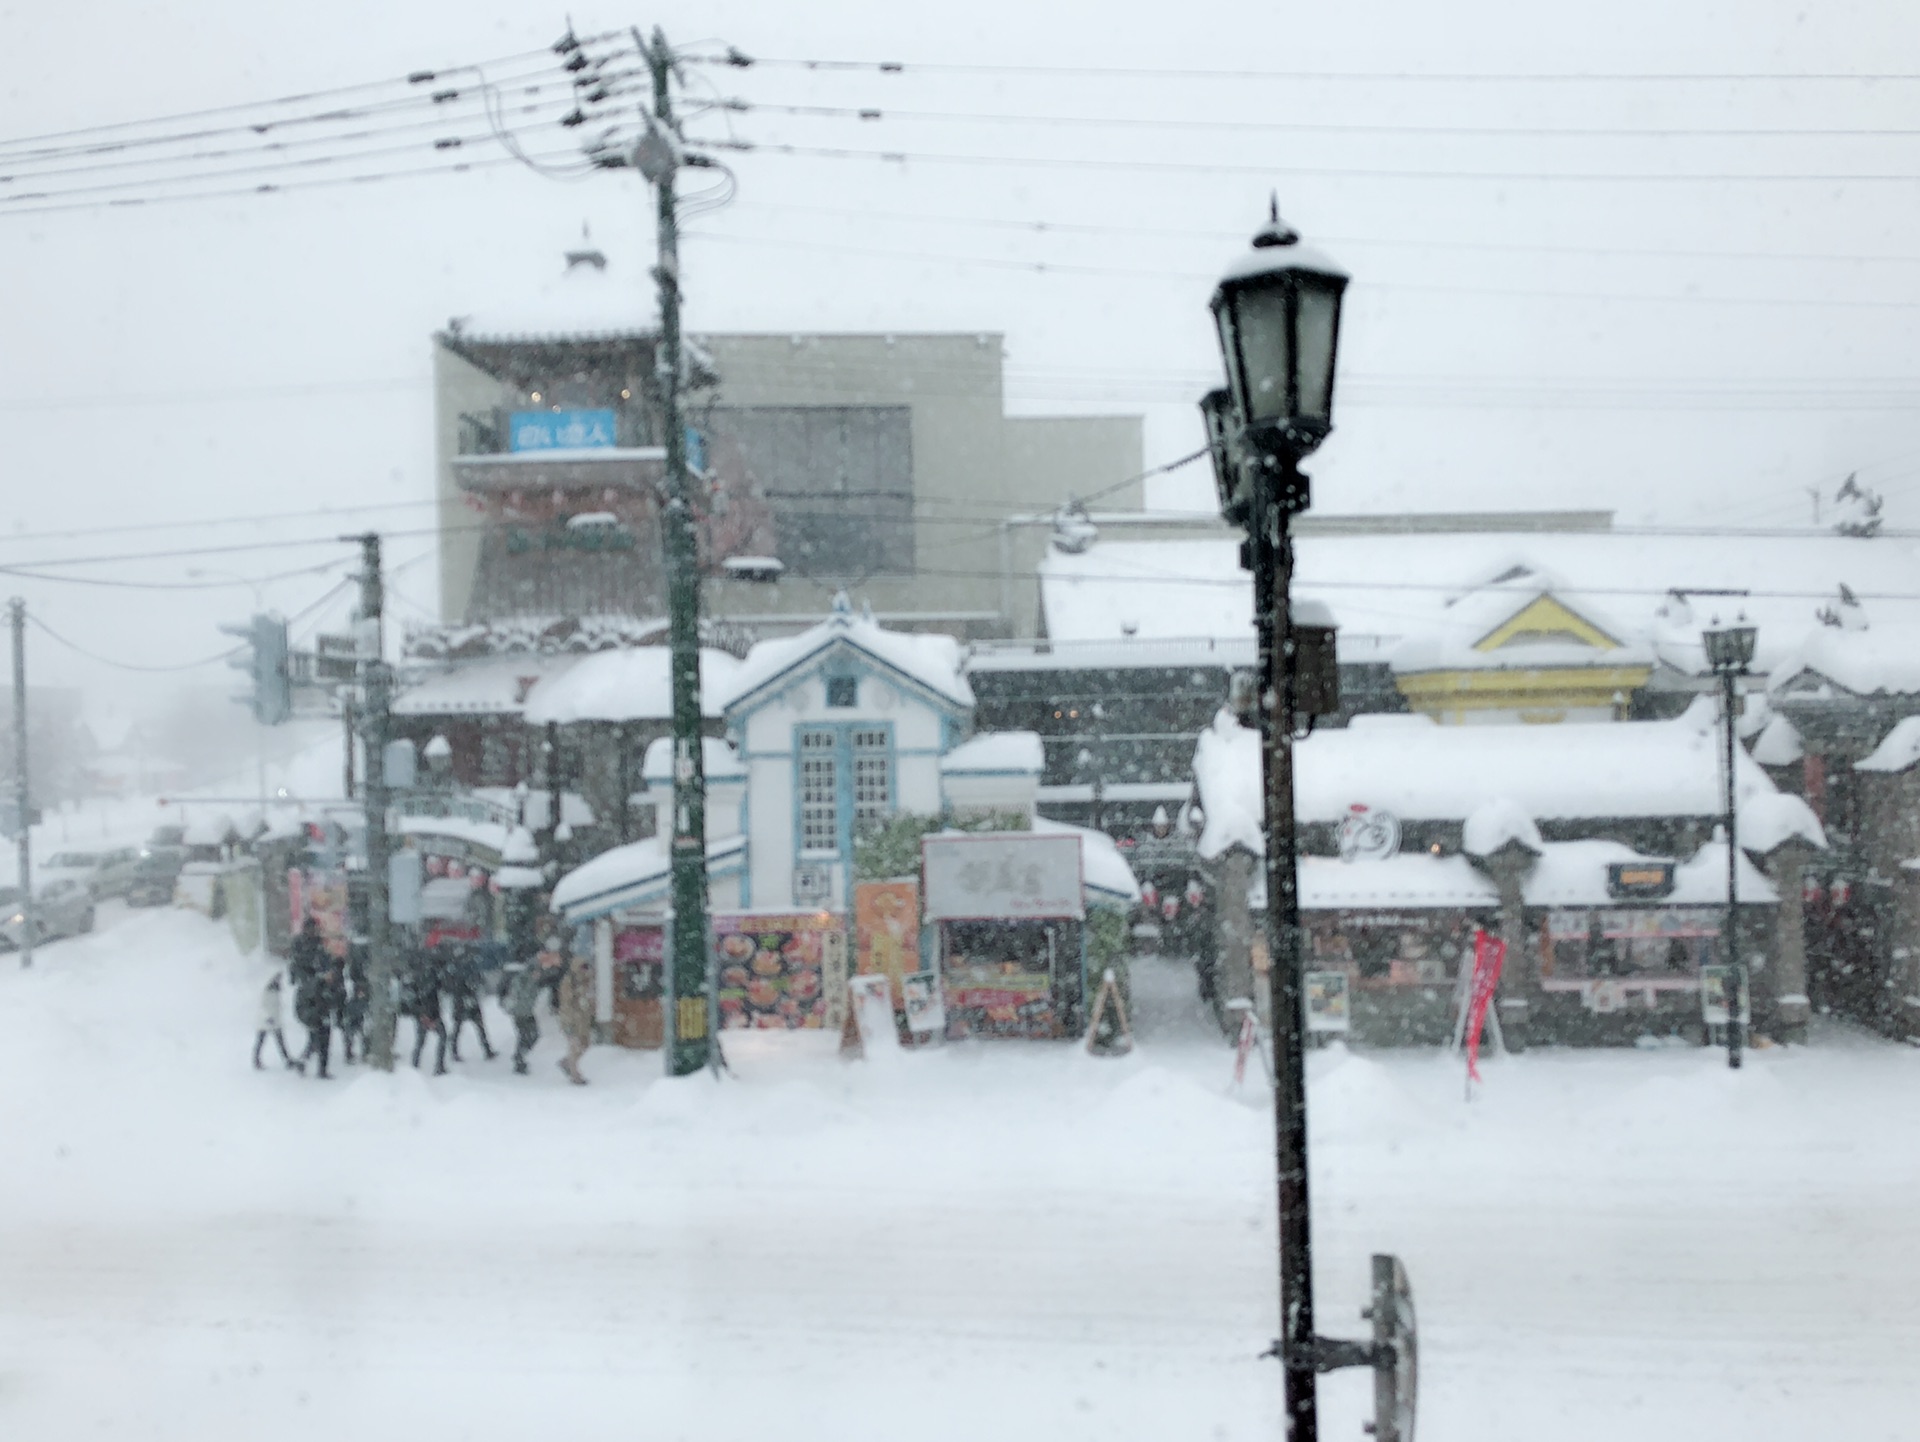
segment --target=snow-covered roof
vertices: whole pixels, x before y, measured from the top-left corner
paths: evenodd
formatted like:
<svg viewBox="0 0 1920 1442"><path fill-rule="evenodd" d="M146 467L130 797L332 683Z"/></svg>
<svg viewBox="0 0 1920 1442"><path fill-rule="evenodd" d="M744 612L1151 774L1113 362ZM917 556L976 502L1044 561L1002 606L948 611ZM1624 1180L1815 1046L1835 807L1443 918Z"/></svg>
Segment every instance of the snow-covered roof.
<svg viewBox="0 0 1920 1442"><path fill-rule="evenodd" d="M1119 901L1129 905L1139 901L1141 894L1136 877L1114 840L1103 831L1076 826L1036 816L1031 829L1036 834L1071 834L1081 837L1083 890L1088 904L1097 904L1102 899Z"/></svg>
<svg viewBox="0 0 1920 1442"><path fill-rule="evenodd" d="M828 619L793 636L762 641L754 645L725 690L716 692L715 699L728 714L837 646L859 652L874 663L956 707L971 708L974 703L972 690L962 673L959 642L947 634L898 632L885 629L870 617L854 615L841 596Z"/></svg>
<svg viewBox="0 0 1920 1442"><path fill-rule="evenodd" d="M1898 772L1906 770L1920 760L1920 717L1908 717L1898 721L1869 755L1854 763L1854 770L1874 772Z"/></svg>
<svg viewBox="0 0 1920 1442"><path fill-rule="evenodd" d="M608 260L603 264L577 263L553 273L519 297L496 301L478 313L462 318L455 338L473 342L534 338L574 338L628 336L651 339L658 329L654 290L637 267Z"/></svg>
<svg viewBox="0 0 1920 1442"><path fill-rule="evenodd" d="M1764 856L1790 840L1798 839L1823 850L1827 845L1823 827L1808 803L1797 795L1778 791L1771 793L1754 793L1743 798L1736 815L1738 842L1743 851Z"/></svg>
<svg viewBox="0 0 1920 1442"><path fill-rule="evenodd" d="M522 714L529 725L671 719L671 649L664 646L646 646L600 653L580 659L568 669L536 687L528 697ZM703 647L699 655L703 715L716 718L720 713L714 697L728 688L741 663L725 652Z"/></svg>
<svg viewBox="0 0 1920 1442"><path fill-rule="evenodd" d="M665 897L670 883L669 838L658 836L610 849L563 876L556 885L549 906L574 921ZM707 843L707 859L710 876L739 871L747 848L745 836L735 836Z"/></svg>
<svg viewBox="0 0 1920 1442"><path fill-rule="evenodd" d="M547 827L550 795L546 789L529 788L524 798L524 808L519 793L512 787L474 787L471 794L498 807L509 817L522 813L526 827L537 830ZM593 810L578 792L562 791L561 820L572 827L592 826L596 819Z"/></svg>
<svg viewBox="0 0 1920 1442"><path fill-rule="evenodd" d="M1538 827L1522 806L1508 798L1502 797L1484 802L1469 814L1463 825L1463 848L1468 854L1483 858L1494 854L1510 843L1539 855L1544 844Z"/></svg>
<svg viewBox="0 0 1920 1442"><path fill-rule="evenodd" d="M397 821L397 829L402 835L443 836L486 847L498 855L503 854L508 845L512 828L496 822L480 821L464 817L401 815Z"/></svg>
<svg viewBox="0 0 1920 1442"><path fill-rule="evenodd" d="M1357 802L1388 811L1404 819L1463 821L1488 800L1508 796L1535 819L1699 816L1717 814L1722 809L1713 705L1703 699L1679 717L1667 721L1445 726L1421 716L1360 715L1345 728L1322 730L1296 746L1296 807L1302 821L1336 822ZM1736 759L1741 794L1773 792L1774 784L1743 749ZM1242 768L1241 788L1258 804L1257 744L1251 769ZM1214 810L1203 782L1202 804Z"/></svg>
<svg viewBox="0 0 1920 1442"><path fill-rule="evenodd" d="M455 714L521 714L537 686L561 675L580 661L579 657L526 655L509 657L494 657L458 663L423 676L398 694L392 705L393 714L409 716Z"/></svg>
<svg viewBox="0 0 1920 1442"><path fill-rule="evenodd" d="M948 752L940 761L940 770L947 774L1039 774L1044 768L1044 749L1040 736L1031 730L980 733Z"/></svg>
<svg viewBox="0 0 1920 1442"><path fill-rule="evenodd" d="M1320 731L1295 746L1296 815L1304 823L1338 823L1356 803L1389 812L1404 820L1465 822L1490 803L1506 799L1529 819L1709 817L1723 810L1714 706L1702 698L1679 717L1665 721L1523 725L1440 726L1424 716L1357 716L1348 727ZM1259 736L1223 711L1198 739L1193 766L1205 818L1197 848L1209 860L1238 843L1257 854L1263 850ZM1778 793L1770 778L1743 749L1735 759L1742 812L1754 797Z"/></svg>
<svg viewBox="0 0 1920 1442"><path fill-rule="evenodd" d="M747 774L745 763L724 738L702 737L703 775L710 781L743 779ZM642 779L650 783L671 781L673 773L673 737L659 737L649 744L643 758Z"/></svg>
<svg viewBox="0 0 1920 1442"><path fill-rule="evenodd" d="M1804 749L1798 730L1788 718L1775 713L1768 719L1751 749L1753 759L1764 766L1787 766L1798 762L1804 757Z"/></svg>
<svg viewBox="0 0 1920 1442"><path fill-rule="evenodd" d="M1717 834L1716 839L1705 844L1689 859L1676 868L1674 892L1668 900L1669 904L1724 904L1727 890L1727 863L1725 836ZM1773 884L1748 858L1743 840L1738 865L1735 900L1742 903L1777 903L1780 895Z"/></svg>
<svg viewBox="0 0 1920 1442"><path fill-rule="evenodd" d="M1920 624L1890 624L1876 620L1869 629L1857 630L1818 625L1805 633L1800 643L1772 669L1770 689L1776 699L1810 693L1819 683L1803 674L1809 671L1855 695L1920 693ZM1875 612L1891 608L1892 603L1875 600ZM1854 545L1871 546L1877 543L1856 541Z"/></svg>
<svg viewBox="0 0 1920 1442"><path fill-rule="evenodd" d="M1707 546L1697 536L1598 531L1448 532L1296 536L1295 595L1325 600L1337 618L1342 660L1384 659L1404 638L1440 630L1447 599L1518 564L1556 580L1561 598L1638 652L1649 646L1668 665L1698 676L1707 670L1699 637L1703 628L1726 619L1713 596L1674 597L1674 586L1748 591L1735 605L1758 630L1757 671L1770 673L1814 631L1843 634L1817 621L1847 583L1862 599L1872 629L1844 634L1872 637L1891 627L1920 627L1920 601L1911 582L1918 550L1910 539L1799 535L1717 537ZM1049 551L1038 567L1047 636L1062 653L1073 643L1212 638L1246 643L1252 640L1251 578L1238 567L1238 540L1225 538L1099 542L1077 556ZM1910 665L1920 671L1920 650L1909 649Z"/></svg>

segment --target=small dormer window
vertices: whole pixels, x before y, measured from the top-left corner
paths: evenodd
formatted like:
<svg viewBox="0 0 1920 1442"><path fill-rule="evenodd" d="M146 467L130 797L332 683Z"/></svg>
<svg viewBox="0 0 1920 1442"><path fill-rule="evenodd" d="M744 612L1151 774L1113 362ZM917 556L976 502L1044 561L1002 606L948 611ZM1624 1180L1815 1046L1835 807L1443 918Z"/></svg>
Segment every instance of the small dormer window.
<svg viewBox="0 0 1920 1442"><path fill-rule="evenodd" d="M857 706L858 681L856 677L826 677L826 704L828 708L843 709L851 709Z"/></svg>

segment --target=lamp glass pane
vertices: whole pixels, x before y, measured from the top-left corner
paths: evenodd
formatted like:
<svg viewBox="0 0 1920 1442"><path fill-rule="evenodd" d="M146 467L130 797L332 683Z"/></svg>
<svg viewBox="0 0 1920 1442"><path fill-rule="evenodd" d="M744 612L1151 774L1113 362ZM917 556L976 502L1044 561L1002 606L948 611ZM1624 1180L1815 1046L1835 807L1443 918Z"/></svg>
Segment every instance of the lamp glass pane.
<svg viewBox="0 0 1920 1442"><path fill-rule="evenodd" d="M1246 394L1242 397L1246 421L1252 425L1289 419L1292 409L1289 380L1292 367L1291 329L1288 314L1288 288L1280 283L1245 285L1234 294L1228 307L1233 313Z"/></svg>
<svg viewBox="0 0 1920 1442"><path fill-rule="evenodd" d="M1307 277L1299 292L1297 338L1299 375L1297 417L1329 421L1339 303L1338 292Z"/></svg>

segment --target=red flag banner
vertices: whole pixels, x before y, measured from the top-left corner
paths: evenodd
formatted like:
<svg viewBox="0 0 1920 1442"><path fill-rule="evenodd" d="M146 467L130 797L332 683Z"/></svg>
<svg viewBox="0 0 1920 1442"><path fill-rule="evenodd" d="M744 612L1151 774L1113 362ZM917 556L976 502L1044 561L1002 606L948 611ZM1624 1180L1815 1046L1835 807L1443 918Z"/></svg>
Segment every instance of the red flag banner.
<svg viewBox="0 0 1920 1442"><path fill-rule="evenodd" d="M1481 1079L1477 1066L1477 1057L1487 1012L1497 990L1506 952L1506 942L1478 929L1475 936L1473 983L1470 997L1466 1047L1468 1077L1476 1081Z"/></svg>

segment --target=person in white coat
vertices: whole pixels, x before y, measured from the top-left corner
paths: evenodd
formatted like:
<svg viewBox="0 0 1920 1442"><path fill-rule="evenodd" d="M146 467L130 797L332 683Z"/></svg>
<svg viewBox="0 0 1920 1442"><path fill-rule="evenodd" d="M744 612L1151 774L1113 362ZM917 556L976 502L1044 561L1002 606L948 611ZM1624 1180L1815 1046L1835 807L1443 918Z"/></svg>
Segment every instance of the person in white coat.
<svg viewBox="0 0 1920 1442"><path fill-rule="evenodd" d="M300 1063L293 1059L287 1046L282 1028L283 1002L283 972L276 970L261 992L258 1028L253 1053L254 1069L263 1069L262 1056L264 1045L269 1036L274 1039L286 1066L291 1069L303 1069Z"/></svg>

